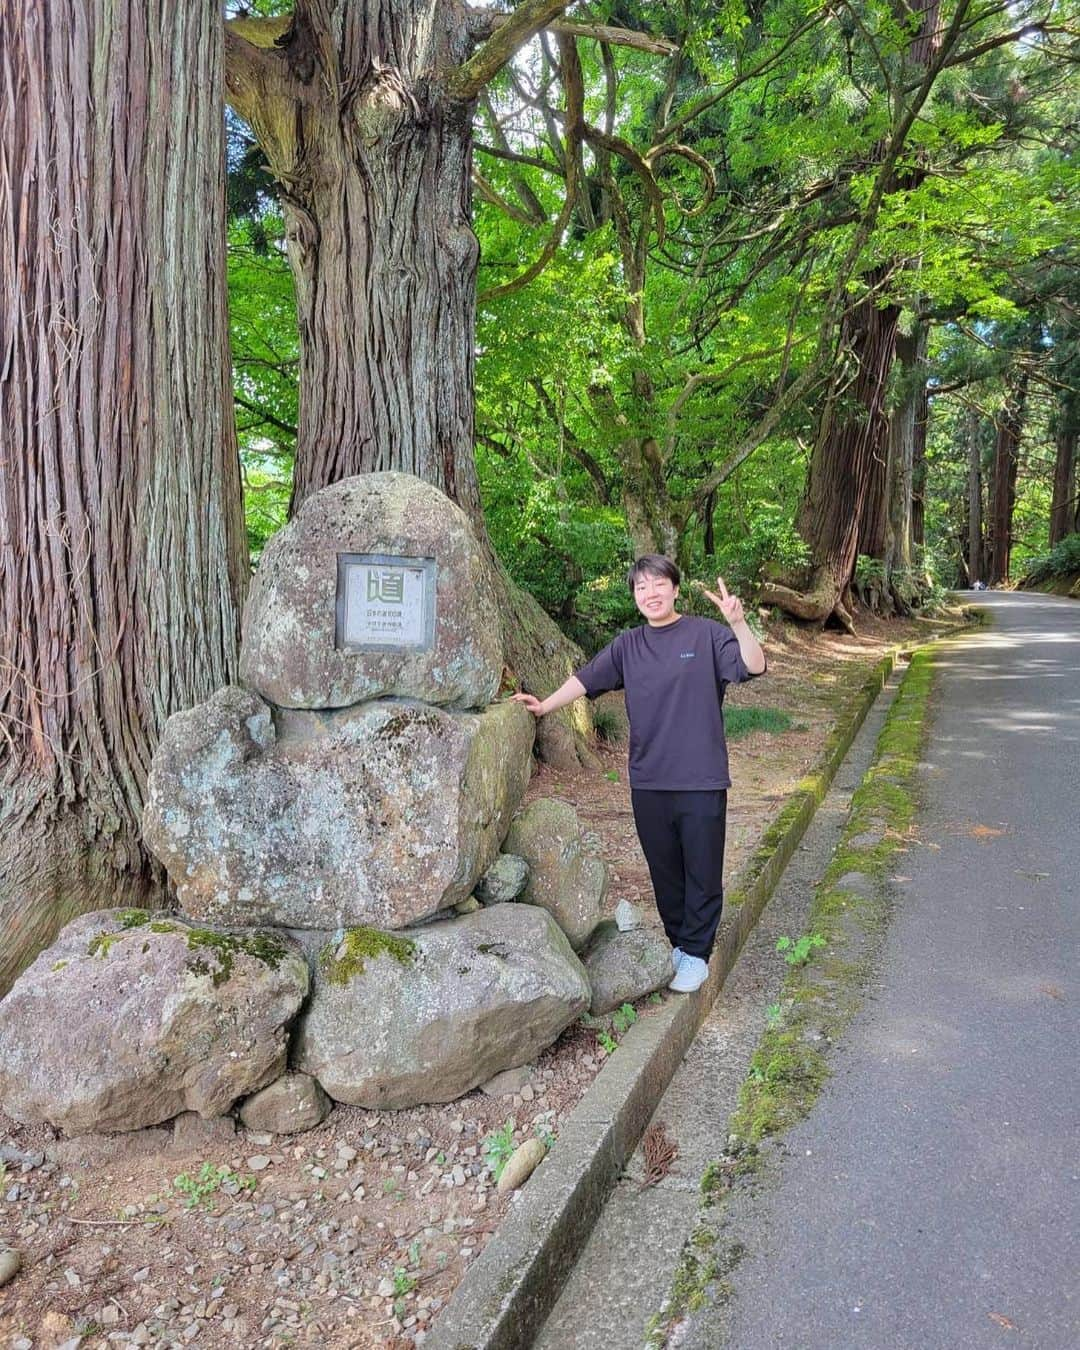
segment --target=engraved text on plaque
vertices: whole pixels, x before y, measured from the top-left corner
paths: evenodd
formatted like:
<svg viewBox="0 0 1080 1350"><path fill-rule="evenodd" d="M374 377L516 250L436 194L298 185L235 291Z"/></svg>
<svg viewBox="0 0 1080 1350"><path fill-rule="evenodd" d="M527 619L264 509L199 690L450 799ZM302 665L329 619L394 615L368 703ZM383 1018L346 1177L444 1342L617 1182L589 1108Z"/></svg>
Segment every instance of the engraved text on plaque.
<svg viewBox="0 0 1080 1350"><path fill-rule="evenodd" d="M401 650L420 651L431 649L434 639L436 563L434 559L398 557L386 555L338 554L336 645L338 649L357 651Z"/></svg>

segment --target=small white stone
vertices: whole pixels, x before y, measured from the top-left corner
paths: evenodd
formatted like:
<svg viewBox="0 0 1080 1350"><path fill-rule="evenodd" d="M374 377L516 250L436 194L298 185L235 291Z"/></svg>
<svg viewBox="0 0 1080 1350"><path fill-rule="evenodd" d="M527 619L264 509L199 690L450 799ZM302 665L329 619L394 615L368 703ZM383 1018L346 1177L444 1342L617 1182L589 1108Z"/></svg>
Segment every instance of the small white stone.
<svg viewBox="0 0 1080 1350"><path fill-rule="evenodd" d="M624 899L619 902L614 912L614 919L620 932L625 932L641 927L643 923L643 917L641 911L628 901Z"/></svg>

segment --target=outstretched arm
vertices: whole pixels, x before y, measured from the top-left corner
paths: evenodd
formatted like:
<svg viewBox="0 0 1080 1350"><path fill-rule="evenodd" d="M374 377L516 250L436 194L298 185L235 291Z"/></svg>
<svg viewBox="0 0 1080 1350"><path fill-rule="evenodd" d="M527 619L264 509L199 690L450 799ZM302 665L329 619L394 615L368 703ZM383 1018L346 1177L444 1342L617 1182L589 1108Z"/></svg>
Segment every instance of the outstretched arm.
<svg viewBox="0 0 1080 1350"><path fill-rule="evenodd" d="M527 693L519 693L512 696L512 701L520 702L537 717L543 716L574 701L586 693L585 687L576 676L571 676L557 690L542 701Z"/></svg>
<svg viewBox="0 0 1080 1350"><path fill-rule="evenodd" d="M722 577L717 577L718 594L703 588L705 594L720 610L736 638L744 665L750 674L757 675L764 673L766 666L766 659L760 644L746 622L742 604L738 597L729 594Z"/></svg>

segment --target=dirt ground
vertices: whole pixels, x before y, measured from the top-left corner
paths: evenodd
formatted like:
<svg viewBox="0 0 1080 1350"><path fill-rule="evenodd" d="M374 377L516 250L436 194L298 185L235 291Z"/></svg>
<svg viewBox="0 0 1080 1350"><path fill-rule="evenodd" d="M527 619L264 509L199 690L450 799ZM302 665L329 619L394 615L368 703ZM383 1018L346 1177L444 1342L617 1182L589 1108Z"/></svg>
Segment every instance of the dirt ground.
<svg viewBox="0 0 1080 1350"><path fill-rule="evenodd" d="M22 1269L0 1292L0 1346L7 1350L93 1350L114 1345L412 1347L424 1334L514 1200L497 1194L483 1141L510 1128L515 1145L535 1134L552 1141L607 1057L599 1037L619 1039L609 1017L599 1026L578 1021L528 1069L513 1094L496 1098L478 1090L448 1105L389 1113L338 1105L321 1127L296 1137L256 1135L226 1120L203 1122L192 1116L132 1134L64 1140L47 1128L25 1128L0 1113L0 1246L21 1252ZM818 759L838 708L889 646L927 636L926 623L886 626L864 620L858 638L773 627L767 637L768 677L729 692L729 703L783 709L795 722L781 735L755 731L729 746L734 788L729 797L727 875L734 876L801 777ZM630 817L625 746L600 744L595 766L567 774L539 765L527 796L558 796L570 801L599 842L612 872L608 906L628 898L656 922L648 876ZM638 1016L648 1016L666 992L638 1005Z"/></svg>

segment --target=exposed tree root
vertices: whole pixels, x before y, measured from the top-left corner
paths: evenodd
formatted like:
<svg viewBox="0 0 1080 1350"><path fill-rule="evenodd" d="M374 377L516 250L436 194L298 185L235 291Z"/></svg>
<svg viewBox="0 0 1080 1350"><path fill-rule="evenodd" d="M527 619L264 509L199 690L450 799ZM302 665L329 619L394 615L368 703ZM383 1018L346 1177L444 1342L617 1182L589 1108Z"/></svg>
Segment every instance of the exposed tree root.
<svg viewBox="0 0 1080 1350"><path fill-rule="evenodd" d="M759 598L760 604L776 606L800 620L823 625L831 618L835 619L846 632L855 636L854 621L843 594L831 583L824 583L814 590L802 592L777 582L767 582L762 586Z"/></svg>

